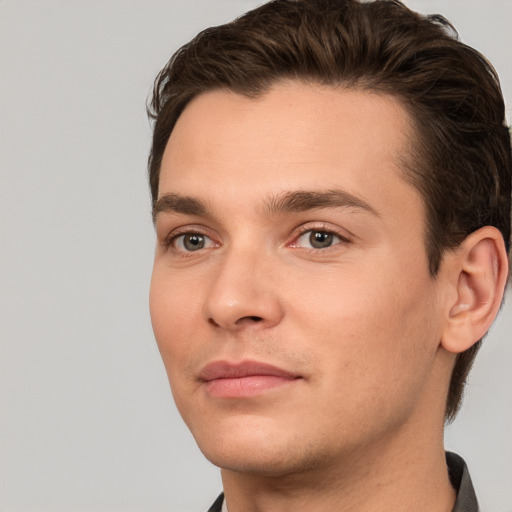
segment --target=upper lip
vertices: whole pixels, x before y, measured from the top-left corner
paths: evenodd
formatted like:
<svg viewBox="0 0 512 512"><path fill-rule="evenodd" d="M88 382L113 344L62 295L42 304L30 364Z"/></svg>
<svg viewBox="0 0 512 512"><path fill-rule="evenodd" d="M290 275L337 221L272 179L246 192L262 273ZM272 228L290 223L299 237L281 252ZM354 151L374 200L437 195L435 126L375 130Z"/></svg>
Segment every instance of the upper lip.
<svg viewBox="0 0 512 512"><path fill-rule="evenodd" d="M268 363L253 361L244 361L236 363L232 363L227 361L215 361L204 366L199 375L199 379L206 382L217 379L241 378L251 376L273 376L291 379L300 377L293 373Z"/></svg>

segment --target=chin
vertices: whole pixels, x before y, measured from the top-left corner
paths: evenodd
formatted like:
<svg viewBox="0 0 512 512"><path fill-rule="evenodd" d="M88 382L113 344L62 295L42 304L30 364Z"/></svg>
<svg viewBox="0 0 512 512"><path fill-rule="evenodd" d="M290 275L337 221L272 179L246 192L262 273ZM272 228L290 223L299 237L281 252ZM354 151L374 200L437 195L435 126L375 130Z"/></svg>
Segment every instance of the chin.
<svg viewBox="0 0 512 512"><path fill-rule="evenodd" d="M210 428L205 431L193 431L194 438L205 457L213 464L223 469L239 472L257 474L264 476L276 476L290 472L290 455L297 453L293 436L285 434L287 429L273 429L266 425L262 426L259 422L250 422L243 425L227 422L231 424L220 426L218 423L215 429Z"/></svg>
<svg viewBox="0 0 512 512"><path fill-rule="evenodd" d="M293 451L287 450L283 451L277 451L273 448L262 449L254 446L252 450L225 450L215 449L208 451L203 449L203 453L210 462L221 469L249 475L256 475L262 477L282 477L287 475L300 473L306 469L306 465L302 463L293 456Z"/></svg>
<svg viewBox="0 0 512 512"><path fill-rule="evenodd" d="M263 477L281 477L293 474L298 474L318 467L325 463L329 457L329 451L323 446L311 442L306 445L295 432L283 428L273 429L256 428L254 424L252 430L247 430L240 427L225 429L221 432L208 432L208 436L195 435L196 442L204 455L211 463L222 469L235 472L256 475Z"/></svg>

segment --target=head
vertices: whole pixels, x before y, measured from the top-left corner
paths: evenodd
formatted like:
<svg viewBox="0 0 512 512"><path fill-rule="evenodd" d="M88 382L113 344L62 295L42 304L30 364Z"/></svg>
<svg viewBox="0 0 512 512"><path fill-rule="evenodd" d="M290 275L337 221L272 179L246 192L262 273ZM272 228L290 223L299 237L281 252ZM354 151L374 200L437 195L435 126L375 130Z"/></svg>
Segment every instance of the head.
<svg viewBox="0 0 512 512"><path fill-rule="evenodd" d="M405 148L400 158L401 178L415 189L421 198L425 214L421 229L428 275L435 281L445 256L459 247L472 233L485 226L493 226L499 230L509 252L510 241L512 156L509 131L505 123L504 104L496 73L481 54L458 41L452 27L441 16L424 17L412 12L397 1L360 2L355 0L274 0L250 12L231 23L206 30L178 51L160 73L156 81L150 112L155 121L153 141L149 162L149 177L154 205L158 197L163 156L177 122L192 101L215 91L229 91L250 99L263 98L276 84L289 83L314 84L331 88L390 97L400 105L408 115L409 128ZM461 402L465 381L481 342L480 339L456 357L446 397L445 417L449 421L455 417Z"/></svg>

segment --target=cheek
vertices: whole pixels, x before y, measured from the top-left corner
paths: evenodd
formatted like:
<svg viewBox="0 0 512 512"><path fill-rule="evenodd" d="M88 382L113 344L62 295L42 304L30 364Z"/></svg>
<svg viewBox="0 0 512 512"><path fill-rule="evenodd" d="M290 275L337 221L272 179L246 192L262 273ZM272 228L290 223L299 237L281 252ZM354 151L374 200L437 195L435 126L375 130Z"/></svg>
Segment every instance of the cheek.
<svg viewBox="0 0 512 512"><path fill-rule="evenodd" d="M182 365L183 361L190 353L190 347L194 340L191 334L199 328L197 315L201 308L200 299L192 283L184 283L164 270L155 268L152 276L149 299L151 320L155 337L165 365L169 373L170 368Z"/></svg>
<svg viewBox="0 0 512 512"><path fill-rule="evenodd" d="M191 370L194 361L193 356L201 349L196 347L198 336L201 330L201 326L197 319L197 315L202 311L199 297L193 283L184 283L174 275L170 275L165 269L154 268L152 277L149 300L152 325L155 337L165 368L173 397L177 408L185 419L190 405L187 400L194 388L195 384Z"/></svg>
<svg viewBox="0 0 512 512"><path fill-rule="evenodd" d="M397 395L411 393L417 393L434 359L437 347L435 327L432 322L434 311L433 289L428 276L406 276L397 268L396 272L377 273L377 268L372 271L347 273L338 280L333 276L322 283L317 281L317 286L302 303L301 310L296 309L294 314L298 324L305 318L309 320L306 326L303 321L301 330L315 340L314 351L319 358L320 367L326 368L325 375L332 389L353 394L354 401L358 403L363 395L370 401L379 400L384 393Z"/></svg>

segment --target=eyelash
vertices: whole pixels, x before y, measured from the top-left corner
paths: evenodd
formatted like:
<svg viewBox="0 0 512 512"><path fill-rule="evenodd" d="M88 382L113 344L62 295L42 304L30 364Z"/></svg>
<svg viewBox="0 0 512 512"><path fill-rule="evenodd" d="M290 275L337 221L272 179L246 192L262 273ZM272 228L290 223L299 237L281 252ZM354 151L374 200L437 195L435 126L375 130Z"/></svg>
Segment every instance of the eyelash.
<svg viewBox="0 0 512 512"><path fill-rule="evenodd" d="M316 253L320 252L327 252L340 244L348 245L352 243L351 239L345 235L343 235L338 231L324 224L318 224L316 225L304 225L299 228L293 236L292 241L287 243L287 247L299 249ZM179 229L173 232L163 240L162 245L165 249L172 249L177 253L184 257L190 256L195 251L182 251L172 246L181 237L188 234L196 234L207 238L213 241L217 247L220 245L214 238L208 234L204 228L197 226L191 226L185 228ZM336 243L331 246L324 248L311 248L296 246L293 245L305 234L310 232L320 232L332 235L340 239L340 242Z"/></svg>
<svg viewBox="0 0 512 512"><path fill-rule="evenodd" d="M297 234L293 238L293 242L287 246L295 247L292 244L297 242L304 234L311 232L319 232L324 233L335 236L340 239L340 242L326 248L320 249L316 248L294 247L304 250L311 251L317 253L320 251L325 252L329 251L329 249L334 249L340 243L347 245L351 244L352 240L346 235L342 235L339 231L332 228L324 224L318 224L313 226L309 225L305 225L300 227Z"/></svg>
<svg viewBox="0 0 512 512"><path fill-rule="evenodd" d="M210 239L215 242L213 237L206 233L206 232L203 228L196 226L189 226L191 227L182 228L174 231L163 240L162 244L165 249L171 249L176 240L185 235L190 234L196 234Z"/></svg>

